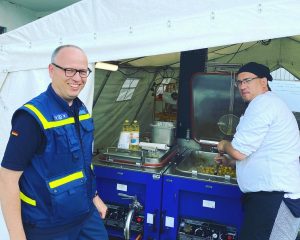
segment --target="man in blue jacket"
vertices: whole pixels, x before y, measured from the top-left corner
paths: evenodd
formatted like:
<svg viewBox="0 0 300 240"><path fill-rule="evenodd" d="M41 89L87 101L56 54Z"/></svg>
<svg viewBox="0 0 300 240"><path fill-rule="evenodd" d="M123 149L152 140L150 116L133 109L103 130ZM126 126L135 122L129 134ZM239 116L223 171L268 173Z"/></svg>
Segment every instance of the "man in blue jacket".
<svg viewBox="0 0 300 240"><path fill-rule="evenodd" d="M12 128L10 138L4 156L0 172L1 206L11 240L46 240L109 239L102 220L105 216L107 208L98 195L96 189L96 182L92 164L93 121L86 107L77 96L83 88L91 71L88 67L87 57L81 48L73 45L63 45L54 50L48 69L52 82L46 91L31 100L17 110L12 117Z"/></svg>

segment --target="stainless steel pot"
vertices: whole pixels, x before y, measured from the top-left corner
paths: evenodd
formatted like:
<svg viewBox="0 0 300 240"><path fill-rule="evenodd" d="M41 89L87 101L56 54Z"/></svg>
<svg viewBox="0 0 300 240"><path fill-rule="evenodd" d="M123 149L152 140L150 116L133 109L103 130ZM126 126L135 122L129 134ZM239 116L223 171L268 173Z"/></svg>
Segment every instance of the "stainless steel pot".
<svg viewBox="0 0 300 240"><path fill-rule="evenodd" d="M175 134L175 127L173 122L164 122L156 121L155 124L151 124L152 130L152 138L151 142L156 143L161 143L169 145L167 146L171 146L174 144Z"/></svg>

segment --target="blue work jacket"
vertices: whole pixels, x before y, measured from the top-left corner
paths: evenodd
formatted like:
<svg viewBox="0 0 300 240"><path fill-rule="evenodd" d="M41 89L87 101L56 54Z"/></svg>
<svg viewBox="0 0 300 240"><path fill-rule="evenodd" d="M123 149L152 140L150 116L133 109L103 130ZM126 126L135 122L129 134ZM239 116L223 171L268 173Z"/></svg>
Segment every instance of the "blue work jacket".
<svg viewBox="0 0 300 240"><path fill-rule="evenodd" d="M84 104L78 98L79 106L79 114L72 114L53 96L54 92L50 85L48 90L30 101L18 110L24 110L31 114L38 122L46 138L46 145L43 153L34 155L30 165L25 169L19 181L22 217L23 223L32 225L38 227L53 227L74 222L86 215L91 211L93 202L92 201L96 191L96 182L91 161L92 161L92 152L93 132L94 128L93 121Z"/></svg>

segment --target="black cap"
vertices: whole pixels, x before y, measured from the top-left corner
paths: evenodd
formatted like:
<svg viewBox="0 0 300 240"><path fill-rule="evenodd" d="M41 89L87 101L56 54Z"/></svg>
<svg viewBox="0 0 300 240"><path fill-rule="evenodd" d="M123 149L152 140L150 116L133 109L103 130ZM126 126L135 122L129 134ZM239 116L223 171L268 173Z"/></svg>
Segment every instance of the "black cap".
<svg viewBox="0 0 300 240"><path fill-rule="evenodd" d="M261 78L266 77L268 81L272 81L273 79L270 73L270 69L266 66L255 62L250 62L244 65L238 70L237 74L244 72L249 72L254 74L258 77Z"/></svg>

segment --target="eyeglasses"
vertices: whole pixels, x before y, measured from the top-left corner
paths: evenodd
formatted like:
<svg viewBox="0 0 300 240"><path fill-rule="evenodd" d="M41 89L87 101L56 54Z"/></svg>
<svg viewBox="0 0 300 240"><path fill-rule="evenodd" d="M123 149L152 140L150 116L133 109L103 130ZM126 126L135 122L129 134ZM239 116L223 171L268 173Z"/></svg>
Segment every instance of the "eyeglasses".
<svg viewBox="0 0 300 240"><path fill-rule="evenodd" d="M80 69L80 70L72 68L64 68L54 63L51 64L58 68L64 71L65 72L65 76L67 77L71 77L75 76L78 71L80 76L82 78L87 78L92 71L88 68L86 70L84 69Z"/></svg>
<svg viewBox="0 0 300 240"><path fill-rule="evenodd" d="M240 85L244 84L248 85L251 81L259 78L260 77L256 77L252 78L247 78L240 80L236 80L234 84L236 86L234 87L242 86Z"/></svg>

